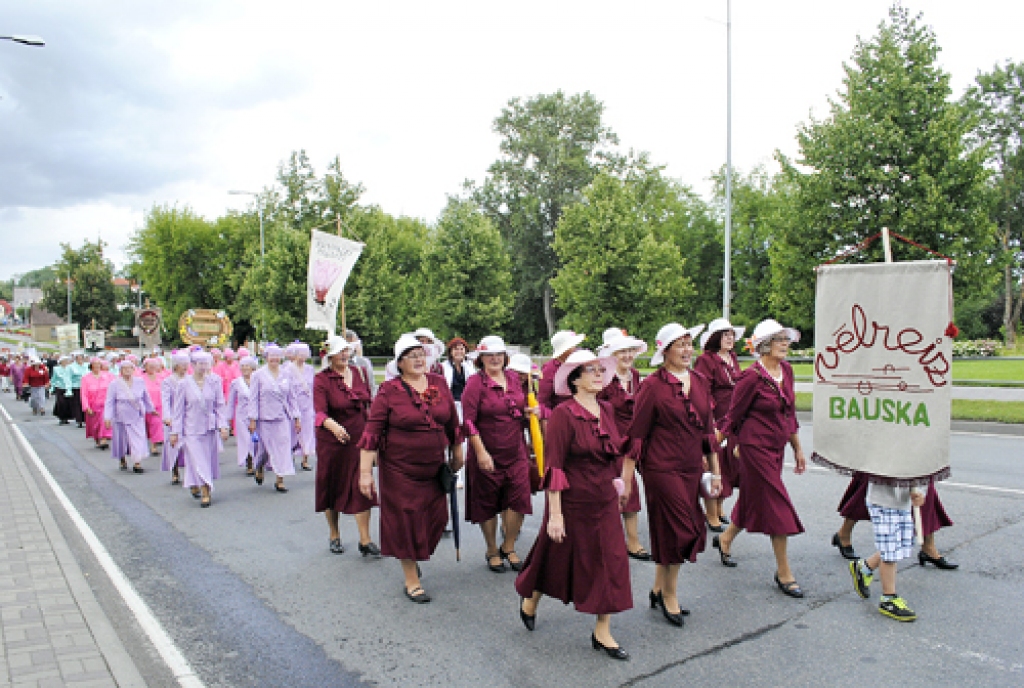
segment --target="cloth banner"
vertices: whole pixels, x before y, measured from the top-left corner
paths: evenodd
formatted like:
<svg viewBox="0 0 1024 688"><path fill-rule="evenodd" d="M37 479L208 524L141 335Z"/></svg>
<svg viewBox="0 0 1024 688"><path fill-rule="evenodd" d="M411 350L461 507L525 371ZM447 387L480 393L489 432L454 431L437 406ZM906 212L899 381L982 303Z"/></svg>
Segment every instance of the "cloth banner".
<svg viewBox="0 0 1024 688"><path fill-rule="evenodd" d="M916 261L908 262L820 266L817 272L815 327L813 461L844 473L864 472L871 482L908 486L925 484L931 479L943 479L949 476L952 339L945 333L952 319L951 267L944 261Z"/></svg>
<svg viewBox="0 0 1024 688"><path fill-rule="evenodd" d="M335 333L339 300L351 271L364 248L364 244L321 232L313 229L310 250L307 284L307 329L324 330L331 334Z"/></svg>

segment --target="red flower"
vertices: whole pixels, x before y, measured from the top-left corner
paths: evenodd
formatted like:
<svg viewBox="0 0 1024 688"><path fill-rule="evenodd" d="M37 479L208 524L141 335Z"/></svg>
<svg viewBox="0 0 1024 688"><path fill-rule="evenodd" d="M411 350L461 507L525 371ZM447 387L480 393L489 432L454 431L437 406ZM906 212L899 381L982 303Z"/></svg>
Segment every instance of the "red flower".
<svg viewBox="0 0 1024 688"><path fill-rule="evenodd" d="M426 388L420 396L427 405L432 405L440 399L440 392L438 388L432 385Z"/></svg>
<svg viewBox="0 0 1024 688"><path fill-rule="evenodd" d="M951 320L943 333L948 337L952 339L956 338L959 334L959 329Z"/></svg>

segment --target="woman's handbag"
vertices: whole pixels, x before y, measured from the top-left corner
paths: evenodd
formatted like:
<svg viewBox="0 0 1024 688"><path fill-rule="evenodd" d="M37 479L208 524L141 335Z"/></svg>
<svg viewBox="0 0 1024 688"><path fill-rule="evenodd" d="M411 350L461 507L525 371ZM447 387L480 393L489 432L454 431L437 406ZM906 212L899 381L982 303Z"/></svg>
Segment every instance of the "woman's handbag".
<svg viewBox="0 0 1024 688"><path fill-rule="evenodd" d="M441 465L436 476L437 481L441 489L445 494L449 494L454 490L456 481L456 475L447 461Z"/></svg>

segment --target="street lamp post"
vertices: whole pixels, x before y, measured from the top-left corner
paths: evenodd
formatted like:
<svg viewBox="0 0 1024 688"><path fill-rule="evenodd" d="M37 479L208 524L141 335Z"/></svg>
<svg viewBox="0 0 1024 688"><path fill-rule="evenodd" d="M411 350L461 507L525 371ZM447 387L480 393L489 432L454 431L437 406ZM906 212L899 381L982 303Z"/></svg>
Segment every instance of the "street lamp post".
<svg viewBox="0 0 1024 688"><path fill-rule="evenodd" d="M263 211L262 202L262 194L256 192L240 190L229 190L228 195L242 195L251 196L256 200L259 222L260 244L261 268L265 265L265 252L264 229ZM265 321L263 305L261 299L260 328L260 334L259 338L261 342L266 341L265 332Z"/></svg>
<svg viewBox="0 0 1024 688"><path fill-rule="evenodd" d="M45 42L41 37L28 35L12 35L10 36L0 36L0 40L8 40L28 46L33 47L45 47Z"/></svg>

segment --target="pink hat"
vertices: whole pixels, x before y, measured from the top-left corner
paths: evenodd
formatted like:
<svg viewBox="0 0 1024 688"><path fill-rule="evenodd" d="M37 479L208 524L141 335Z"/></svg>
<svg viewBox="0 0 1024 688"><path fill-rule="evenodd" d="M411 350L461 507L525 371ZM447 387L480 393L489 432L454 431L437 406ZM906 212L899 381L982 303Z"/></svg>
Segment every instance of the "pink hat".
<svg viewBox="0 0 1024 688"><path fill-rule="evenodd" d="M239 358L246 357L251 355L249 350L245 347L240 347L237 351L237 355Z"/></svg>
<svg viewBox="0 0 1024 688"><path fill-rule="evenodd" d="M128 354L125 358L125 359L133 364L137 364L138 362L138 358L139 357L134 354Z"/></svg>
<svg viewBox="0 0 1024 688"><path fill-rule="evenodd" d="M567 396L572 394L567 382L570 375L575 369L583 365L596 362L604 367L604 374L602 378L602 387L607 386L615 375L617 360L612 357L599 358L592 351L585 349L579 349L571 354L567 359L558 369L555 375L554 383L555 393L561 396Z"/></svg>
<svg viewBox="0 0 1024 688"><path fill-rule="evenodd" d="M228 360L234 360L236 357L236 353L230 348L225 348L223 352L224 357Z"/></svg>

